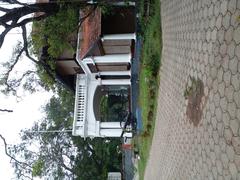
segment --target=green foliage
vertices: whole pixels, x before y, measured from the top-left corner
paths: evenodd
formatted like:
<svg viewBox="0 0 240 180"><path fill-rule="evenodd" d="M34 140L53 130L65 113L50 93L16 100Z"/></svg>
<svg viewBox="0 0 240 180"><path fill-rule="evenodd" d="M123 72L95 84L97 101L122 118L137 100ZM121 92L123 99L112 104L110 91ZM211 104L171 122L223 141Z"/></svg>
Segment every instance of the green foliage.
<svg viewBox="0 0 240 180"><path fill-rule="evenodd" d="M38 55L39 50L43 47L46 46L48 47L48 52L51 57L56 58L62 54L65 49L68 49L75 50L68 41L70 36L73 32L77 30L78 22L78 11L74 8L71 6L62 9L55 15L49 17L42 21L36 22L34 22L33 27L33 29L37 32L33 32L32 35L33 47L34 53Z"/></svg>
<svg viewBox="0 0 240 180"><path fill-rule="evenodd" d="M101 97L100 103L100 107L101 121L105 121L103 120L107 118L104 118L107 116L108 110L108 100L107 96L102 96L104 97Z"/></svg>
<svg viewBox="0 0 240 180"><path fill-rule="evenodd" d="M50 77L46 71L46 70L43 66L39 65L35 68L37 68L37 73L41 81L40 85L46 90L48 91L51 90L55 90L56 88L55 80L51 77ZM53 60L52 63L54 63Z"/></svg>
<svg viewBox="0 0 240 180"><path fill-rule="evenodd" d="M37 123L35 123L31 129L22 131L20 144L14 146L11 150L11 155L22 157L27 164L30 164L30 167L20 166L16 164L13 164L15 171L19 178L17 179L21 179L20 174L38 176L43 178L51 177L58 180L69 179L73 179L72 176L74 173L75 179L84 180L94 179L98 180L107 179L107 171L120 171L121 159L121 154L118 147L121 145L120 139L108 139L96 138L92 140L88 139L85 140L79 137L72 136L70 132L44 133L38 131L45 131L58 130L63 131L70 128L72 126L73 116L74 98L73 94L62 87L58 87L58 91L43 108L46 115L42 120ZM30 147L34 144L34 148Z"/></svg>
<svg viewBox="0 0 240 180"><path fill-rule="evenodd" d="M138 164L139 171L138 169L140 179L143 179L144 175L144 172L148 157L153 135L155 122L157 102L157 95L159 82L159 78L158 74L160 65L161 51L161 32L160 9L159 0L149 1L140 0L140 19L142 31L141 35L143 38L143 46L141 62L140 83L140 104L142 111L142 118L143 122L144 130L141 136L136 137L136 143L135 143L138 147L141 159Z"/></svg>
<svg viewBox="0 0 240 180"><path fill-rule="evenodd" d="M98 180L107 179L107 172L112 171L120 171L121 169L120 165L121 159L121 155L122 155L118 150L119 145L120 147L120 139L112 138L105 139L101 138L87 139L84 142L83 140L78 138L78 140L76 139L75 138L77 147L78 146L84 147L88 150L79 152L79 156L77 157L76 166L75 165L78 178L76 179L82 180L86 180L91 179L94 177L95 180Z"/></svg>
<svg viewBox="0 0 240 180"><path fill-rule="evenodd" d="M100 2L99 7L101 8L101 12L102 14L108 16L106 15L110 15L114 13L113 8L113 6L108 4L103 3L101 4Z"/></svg>
<svg viewBox="0 0 240 180"><path fill-rule="evenodd" d="M69 129L72 125L73 117L74 97L72 92L68 91L62 87L59 87L57 92L58 96L53 96L50 100L48 104L44 107L44 111L46 114L46 119L51 120L51 124L54 128L58 128L57 129L62 127L67 128Z"/></svg>
<svg viewBox="0 0 240 180"><path fill-rule="evenodd" d="M39 159L33 164L32 169L32 174L35 178L37 176L41 177L43 172L44 166L44 161L41 159Z"/></svg>
<svg viewBox="0 0 240 180"><path fill-rule="evenodd" d="M107 94L101 97L100 103L100 107L101 121L119 121L123 119L126 115L128 111L128 104L129 106L128 97L128 93L125 91L116 91L115 93Z"/></svg>
<svg viewBox="0 0 240 180"><path fill-rule="evenodd" d="M47 37L47 39L49 47L48 51L50 55L54 57L58 57L65 50L63 49L68 49L72 48L67 39L72 32L77 30L78 20L78 14L76 10L69 7L65 10L60 11L54 16L49 17L45 23L45 35L52 35Z"/></svg>
<svg viewBox="0 0 240 180"><path fill-rule="evenodd" d="M159 73L158 72L160 66L161 48L161 33L160 20L160 16L156 14L152 17L149 18L148 27L145 32L144 35L144 43L143 45L144 51L142 59L142 63L145 69L146 68L148 72L149 70L149 75L151 76L155 76Z"/></svg>
<svg viewBox="0 0 240 180"><path fill-rule="evenodd" d="M78 25L78 9L77 7L65 5L61 8L59 12L52 16L50 16L43 20L44 21L33 22L33 31L31 35L32 37L31 46L32 44L31 50L35 55L39 56L42 48L47 47L47 54L41 54L46 57L40 60L44 61L44 63L48 65L50 70L54 72L56 67L55 60L57 58L66 50L74 52L76 48L71 43L71 36L77 31ZM47 90L51 89L53 90L56 88L55 81L46 71L45 67L38 65L37 68L37 73L40 78L42 82L41 85Z"/></svg>
<svg viewBox="0 0 240 180"><path fill-rule="evenodd" d="M0 72L1 77L0 78L0 86L5 86L6 88L3 88L2 87L1 92L5 94L9 94L11 90L11 88L16 88L18 84L18 79L10 79L10 74L13 70L14 66L16 65L18 61L20 61L22 57L18 55L21 53L22 46L22 42L18 41L17 41L16 45L13 49L11 57L8 61L5 62L0 64L5 70L5 72ZM11 86L7 87L6 87L6 83L9 79L9 83L7 83ZM17 93L15 92L11 92L15 95Z"/></svg>

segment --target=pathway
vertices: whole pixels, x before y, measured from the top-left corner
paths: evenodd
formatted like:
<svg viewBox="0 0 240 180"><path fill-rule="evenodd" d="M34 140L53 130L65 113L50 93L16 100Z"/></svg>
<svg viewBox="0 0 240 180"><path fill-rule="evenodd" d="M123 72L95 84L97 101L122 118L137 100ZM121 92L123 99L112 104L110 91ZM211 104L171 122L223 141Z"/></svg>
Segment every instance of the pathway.
<svg viewBox="0 0 240 180"><path fill-rule="evenodd" d="M160 90L158 102L159 106L152 148L151 148L149 161L145 173L145 180L159 180L178 179L182 180L213 179L240 179L240 67L240 0L162 0L161 7L162 12L163 44L162 65L160 74L161 80ZM198 125L193 124L186 113L188 102L184 97L184 92L187 84L191 83L190 77L202 80L204 87L204 96L201 100L202 116Z"/></svg>

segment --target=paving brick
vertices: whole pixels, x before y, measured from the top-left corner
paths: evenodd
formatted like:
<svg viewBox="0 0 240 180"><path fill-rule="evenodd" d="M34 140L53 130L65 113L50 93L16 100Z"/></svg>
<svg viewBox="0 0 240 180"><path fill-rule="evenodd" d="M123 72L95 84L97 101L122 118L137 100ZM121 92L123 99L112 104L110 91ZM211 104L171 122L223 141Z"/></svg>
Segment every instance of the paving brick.
<svg viewBox="0 0 240 180"><path fill-rule="evenodd" d="M231 17L231 21L230 22L231 26L233 26L235 28L239 26L239 22L238 18L240 14L240 10L238 9L234 12L236 13L232 13Z"/></svg>
<svg viewBox="0 0 240 180"><path fill-rule="evenodd" d="M236 154L239 155L240 155L240 137L233 137L232 140L232 144L234 148ZM238 127L239 129L239 124Z"/></svg>
<svg viewBox="0 0 240 180"><path fill-rule="evenodd" d="M230 57L228 55L226 56L222 59L222 64L221 65L223 68L224 72L228 71L229 67L229 65Z"/></svg>
<svg viewBox="0 0 240 180"><path fill-rule="evenodd" d="M239 60L240 58L240 43L239 45L235 47L235 54ZM239 68L239 67L238 66L238 68Z"/></svg>
<svg viewBox="0 0 240 180"><path fill-rule="evenodd" d="M231 77L231 84L233 85L234 89L234 90L238 92L239 91L240 83L240 77L239 73L236 74Z"/></svg>
<svg viewBox="0 0 240 180"><path fill-rule="evenodd" d="M225 96L227 97L228 101L229 102L233 102L233 99L234 89L232 85L228 86L225 90Z"/></svg>
<svg viewBox="0 0 240 180"><path fill-rule="evenodd" d="M237 110L237 115L236 116L239 121L240 117L240 109Z"/></svg>
<svg viewBox="0 0 240 180"><path fill-rule="evenodd" d="M231 26L230 26L225 33L225 40L227 44L230 44L231 42L232 41L234 28ZM235 47L235 44L234 45Z"/></svg>
<svg viewBox="0 0 240 180"><path fill-rule="evenodd" d="M229 145L228 145L226 149L226 153L230 162L233 162L234 161L234 157L235 153L233 148L231 144Z"/></svg>
<svg viewBox="0 0 240 180"><path fill-rule="evenodd" d="M219 107L217 108L216 108L215 112L217 119L217 120L221 122L222 120L222 111L220 107Z"/></svg>
<svg viewBox="0 0 240 180"><path fill-rule="evenodd" d="M225 85L222 81L219 85L218 83L218 91L220 95L220 97L223 97L224 95L225 89ZM219 75L218 77L220 77Z"/></svg>
<svg viewBox="0 0 240 180"><path fill-rule="evenodd" d="M216 1L214 4L213 2L214 6L214 14L216 18L218 16L220 12L220 8L221 4L220 1Z"/></svg>
<svg viewBox="0 0 240 180"><path fill-rule="evenodd" d="M233 136L238 136L239 124L238 120L234 119L230 121L230 127L233 133Z"/></svg>
<svg viewBox="0 0 240 180"><path fill-rule="evenodd" d="M217 170L219 175L222 175L223 171L223 167L222 162L221 160L217 160L216 162ZM219 180L219 177L218 178Z"/></svg>
<svg viewBox="0 0 240 180"><path fill-rule="evenodd" d="M231 175L233 180L237 180L237 176L238 172L235 164L234 163L230 163L229 168Z"/></svg>
<svg viewBox="0 0 240 180"><path fill-rule="evenodd" d="M224 169L228 169L228 166L229 160L226 153L222 153L221 156L221 160L223 164L223 167Z"/></svg>
<svg viewBox="0 0 240 180"><path fill-rule="evenodd" d="M234 13L236 9L237 5L237 0L230 0L228 4L228 10L229 12Z"/></svg>
<svg viewBox="0 0 240 180"><path fill-rule="evenodd" d="M222 14L219 14L217 17L216 21L216 25L215 25L218 30L221 28L222 24Z"/></svg>
<svg viewBox="0 0 240 180"><path fill-rule="evenodd" d="M230 23L231 15L228 11L223 17L222 24L226 31L229 27L230 25Z"/></svg>
<svg viewBox="0 0 240 180"><path fill-rule="evenodd" d="M226 141L227 144L231 145L232 137L233 137L233 133L231 129L229 128L225 128L224 131L224 137Z"/></svg>
<svg viewBox="0 0 240 180"><path fill-rule="evenodd" d="M239 91L235 91L233 97L234 95L234 101L238 108L240 108L240 92Z"/></svg>
<svg viewBox="0 0 240 180"><path fill-rule="evenodd" d="M220 138L219 142L220 141L219 143L220 147L222 150L223 152L225 150L224 143L225 145L225 141L223 141L223 135L224 129L222 121L222 118L220 124L218 121L217 128L218 134Z"/></svg>
<svg viewBox="0 0 240 180"><path fill-rule="evenodd" d="M240 170L240 155L235 154L234 159L234 161L239 172Z"/></svg>
<svg viewBox="0 0 240 180"><path fill-rule="evenodd" d="M240 175L240 129L239 127L240 119L240 22L238 18L240 15L240 0L181 0L177 1L169 0L161 0L162 31L163 37L162 64L160 74L160 82L157 117L153 141L147 166L144 179L151 180L180 179L239 179ZM188 100L184 100L183 93L185 89L187 82L191 85L190 76L201 79L204 85L204 97L201 104L203 104L202 118L197 126L193 125L187 116L186 111L188 104Z"/></svg>
<svg viewBox="0 0 240 180"><path fill-rule="evenodd" d="M224 36L225 30L222 26L219 31L218 29L217 36L217 38L218 42L223 43L224 41ZM219 47L219 46L220 45L216 46ZM216 43L216 45L217 45L217 44ZM219 52L218 51L218 53L219 53Z"/></svg>
<svg viewBox="0 0 240 180"><path fill-rule="evenodd" d="M227 12L227 8L228 2L224 0L221 2L221 5L220 10L222 15L225 15Z"/></svg>
<svg viewBox="0 0 240 180"><path fill-rule="evenodd" d="M225 127L228 128L230 125L230 115L226 112L224 113L223 114L223 122Z"/></svg>
<svg viewBox="0 0 240 180"><path fill-rule="evenodd" d="M235 49L236 45L234 41L231 41L227 48L227 53L230 59L232 59L235 55ZM228 38L230 37L226 37L225 35L225 39ZM225 41L230 42L228 40Z"/></svg>
<svg viewBox="0 0 240 180"><path fill-rule="evenodd" d="M235 118L237 109L235 102L232 102L228 103L228 111L230 115L231 118Z"/></svg>
<svg viewBox="0 0 240 180"><path fill-rule="evenodd" d="M236 44L239 44L240 42L240 27L236 27L238 28L234 30L234 36L233 37Z"/></svg>
<svg viewBox="0 0 240 180"><path fill-rule="evenodd" d="M217 171L217 167L215 166L213 166L212 169L213 179L217 179L218 175Z"/></svg>

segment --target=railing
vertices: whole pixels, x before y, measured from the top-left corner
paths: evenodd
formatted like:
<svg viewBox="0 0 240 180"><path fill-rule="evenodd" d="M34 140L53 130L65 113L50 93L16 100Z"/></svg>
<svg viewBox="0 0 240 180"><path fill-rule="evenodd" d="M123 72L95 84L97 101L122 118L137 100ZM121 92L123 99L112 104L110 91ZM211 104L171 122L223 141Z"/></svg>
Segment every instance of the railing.
<svg viewBox="0 0 240 180"><path fill-rule="evenodd" d="M86 84L87 79L86 75L80 74L77 75L76 85L75 104L74 119L73 123L73 127L72 134L75 136L80 136L84 137L85 135L85 126L86 114L87 96L87 82Z"/></svg>

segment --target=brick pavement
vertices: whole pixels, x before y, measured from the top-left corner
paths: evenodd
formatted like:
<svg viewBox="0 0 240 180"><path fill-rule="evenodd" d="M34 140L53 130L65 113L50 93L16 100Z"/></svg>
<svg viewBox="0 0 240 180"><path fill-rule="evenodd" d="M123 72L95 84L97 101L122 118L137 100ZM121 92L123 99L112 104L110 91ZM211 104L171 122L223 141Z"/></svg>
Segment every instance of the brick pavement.
<svg viewBox="0 0 240 180"><path fill-rule="evenodd" d="M156 180L181 179L185 180L210 179L240 179L240 67L240 0L162 0L161 5L163 40L162 66L160 72L160 89L158 103L159 105L155 130L151 151L145 174L145 180ZM186 84L190 82L190 77L200 78L204 85L204 96L202 99L203 108L202 117L198 125L194 126L190 121L186 114L187 105L188 103L183 94L186 88Z"/></svg>

